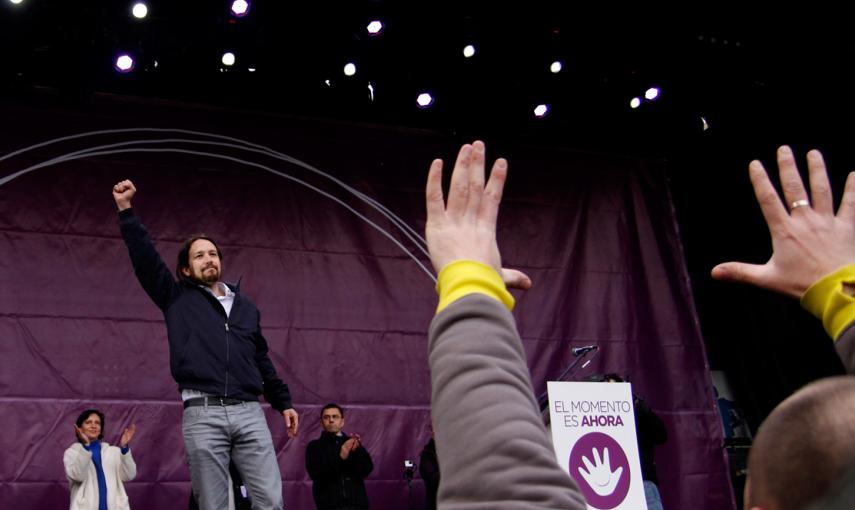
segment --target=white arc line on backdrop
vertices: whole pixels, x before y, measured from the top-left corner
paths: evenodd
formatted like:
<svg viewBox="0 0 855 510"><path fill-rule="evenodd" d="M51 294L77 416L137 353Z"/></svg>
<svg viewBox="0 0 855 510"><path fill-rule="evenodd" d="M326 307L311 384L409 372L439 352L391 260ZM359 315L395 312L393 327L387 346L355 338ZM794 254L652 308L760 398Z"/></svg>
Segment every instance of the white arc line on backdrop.
<svg viewBox="0 0 855 510"><path fill-rule="evenodd" d="M92 136L135 132L174 133L181 133L237 142L253 148L272 157L291 163L332 181L368 204L380 212L401 229L409 232L420 241L420 249L427 256L427 252L423 248L427 243L421 236L402 220L384 206L370 197L351 187L341 180L302 161L274 150L268 147L241 139L218 134L198 131L170 128L126 128L121 129L92 131L53 139L23 148L0 157L0 162L20 154L39 148L65 141ZM0 185L18 176L20 172L0 180Z"/></svg>
<svg viewBox="0 0 855 510"><path fill-rule="evenodd" d="M331 180L379 212L389 220L427 256L427 253L423 246L424 240L402 220L376 201L338 179L296 159L259 145L225 136L185 130L149 128L113 130L98 131L58 138L27 147L0 157L0 162L28 151L62 141L100 134L110 134L133 131L180 132L242 142L254 149L245 146L200 140L181 139L140 140L93 147L65 154L16 172L0 179L0 186L22 175L40 168L88 157L133 152L172 152L217 158L259 168L302 185L336 202L364 221L391 241L403 251L435 282L437 278L406 247L381 227L335 196L293 176L261 164L244 160L230 156L200 151L170 148L131 148L111 150L101 150L130 145L153 143L169 143L173 142L206 145L216 145L261 153L294 164Z"/></svg>
<svg viewBox="0 0 855 510"><path fill-rule="evenodd" d="M181 143L201 145L212 145L233 148L263 154L278 159L297 164L302 163L287 156L281 157L277 154L272 154L265 150L246 147L241 145L201 140L173 138L159 139L136 140L91 147L55 157L47 162L51 165L84 157L91 152L133 145L168 143ZM314 172L323 175L336 182L391 221L395 224L398 228L425 256L429 256L424 246L426 242L401 219L382 205L355 189L319 170L313 168ZM47 165L39 164L19 171L0 179L0 186L22 175ZM265 168L267 170L282 177L289 176L287 173ZM305 184L302 180L296 179L301 184Z"/></svg>

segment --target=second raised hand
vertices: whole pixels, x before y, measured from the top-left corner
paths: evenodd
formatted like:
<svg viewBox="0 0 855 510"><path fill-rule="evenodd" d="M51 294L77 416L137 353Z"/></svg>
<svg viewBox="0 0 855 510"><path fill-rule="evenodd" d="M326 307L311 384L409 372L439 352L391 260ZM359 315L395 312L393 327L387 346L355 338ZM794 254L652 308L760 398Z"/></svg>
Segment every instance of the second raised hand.
<svg viewBox="0 0 855 510"><path fill-rule="evenodd" d="M520 271L502 268L495 232L499 207L507 175L507 161L501 158L497 159L493 165L489 178L485 185L485 146L480 140L461 147L453 170L446 204L442 187L442 161L438 159L433 161L430 168L426 188L426 200L427 218L425 232L432 263L437 272L452 262L463 259L476 261L494 268L502 277L507 286L525 289L531 287L531 279Z"/></svg>
<svg viewBox="0 0 855 510"><path fill-rule="evenodd" d="M849 173L839 209L835 216L831 189L824 160L820 152L812 149L807 156L811 193L809 197L801 178L792 152L788 146L778 148L777 159L780 178L784 192L783 203L760 161L753 161L749 166L749 173L754 192L772 238L773 253L765 265L736 262L729 262L717 265L712 271L713 278L749 284L798 298L812 285L826 275L855 261L855 173Z"/></svg>

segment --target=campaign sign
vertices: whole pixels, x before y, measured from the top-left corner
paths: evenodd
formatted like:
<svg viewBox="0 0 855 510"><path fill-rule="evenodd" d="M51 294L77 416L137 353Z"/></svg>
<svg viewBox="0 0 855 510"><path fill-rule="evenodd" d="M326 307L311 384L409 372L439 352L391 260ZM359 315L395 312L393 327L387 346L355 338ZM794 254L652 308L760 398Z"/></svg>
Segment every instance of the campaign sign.
<svg viewBox="0 0 855 510"><path fill-rule="evenodd" d="M646 510L646 505L636 435L632 392L628 383L568 382L548 382L551 428L554 447L559 464L568 472L577 483L587 502L589 510Z"/></svg>

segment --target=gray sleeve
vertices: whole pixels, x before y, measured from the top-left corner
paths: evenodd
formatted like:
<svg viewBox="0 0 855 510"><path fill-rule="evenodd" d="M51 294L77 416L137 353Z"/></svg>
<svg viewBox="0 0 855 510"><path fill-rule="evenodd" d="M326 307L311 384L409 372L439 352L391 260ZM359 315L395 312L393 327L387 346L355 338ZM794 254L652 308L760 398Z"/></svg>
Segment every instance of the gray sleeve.
<svg viewBox="0 0 855 510"><path fill-rule="evenodd" d="M848 374L855 374L855 326L854 328L855 322L849 324L843 332L838 338L835 343L835 348Z"/></svg>
<svg viewBox="0 0 855 510"><path fill-rule="evenodd" d="M451 304L434 318L429 331L429 358L432 386L432 416L441 476L438 499L439 509L528 509L543 508L581 510L586 508L584 499L572 478L559 467L536 403L523 348L512 315L501 303L485 295L471 294Z"/></svg>

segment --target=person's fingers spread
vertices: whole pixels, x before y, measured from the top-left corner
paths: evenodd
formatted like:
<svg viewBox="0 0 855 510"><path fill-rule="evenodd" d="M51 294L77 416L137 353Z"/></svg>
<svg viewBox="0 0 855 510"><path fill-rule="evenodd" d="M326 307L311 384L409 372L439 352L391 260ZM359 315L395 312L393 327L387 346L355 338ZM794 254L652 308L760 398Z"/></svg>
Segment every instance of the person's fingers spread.
<svg viewBox="0 0 855 510"><path fill-rule="evenodd" d="M469 197L469 174L471 165L472 145L465 144L460 150L452 173L447 202L447 206L446 210L448 214L457 217L465 213Z"/></svg>
<svg viewBox="0 0 855 510"><path fill-rule="evenodd" d="M759 205L770 232L772 232L785 222L790 217L780 200L778 194L771 183L765 170L760 162L755 160L749 164L749 176Z"/></svg>
<svg viewBox="0 0 855 510"><path fill-rule="evenodd" d="M473 144L472 155L470 160L469 179L468 189L469 191L469 199L467 203L467 214L471 217L476 217L479 211L479 206L484 189L485 173L485 144L481 141L475 141Z"/></svg>
<svg viewBox="0 0 855 510"><path fill-rule="evenodd" d="M432 162L429 170L426 188L426 209L428 222L441 218L445 211L445 207L442 186L442 168L443 164L441 160L437 159Z"/></svg>
<svg viewBox="0 0 855 510"><path fill-rule="evenodd" d="M526 290L530 289L532 285L532 281L530 277L521 271L512 269L502 268L501 271L501 276L506 287L515 289Z"/></svg>
<svg viewBox="0 0 855 510"><path fill-rule="evenodd" d="M503 193L503 189L507 178L507 161L502 158L498 158L494 164L488 181L484 190L479 209L478 218L482 222L489 228L495 230L499 208Z"/></svg>
<svg viewBox="0 0 855 510"><path fill-rule="evenodd" d="M821 153L816 150L810 150L807 155L809 178L813 207L814 210L823 215L833 215L833 199L826 166Z"/></svg>
<svg viewBox="0 0 855 510"><path fill-rule="evenodd" d="M792 151L788 146L781 146L777 152L777 158L779 169L779 173L783 194L788 207L797 201L807 199L807 194L796 164Z"/></svg>
<svg viewBox="0 0 855 510"><path fill-rule="evenodd" d="M738 262L728 262L717 265L712 269L711 274L713 278L718 280L757 285L762 287L760 273L763 266Z"/></svg>
<svg viewBox="0 0 855 510"><path fill-rule="evenodd" d="M841 199L841 204L838 211L838 217L846 221L851 222L855 221L855 172L850 172L847 178L843 195Z"/></svg>

